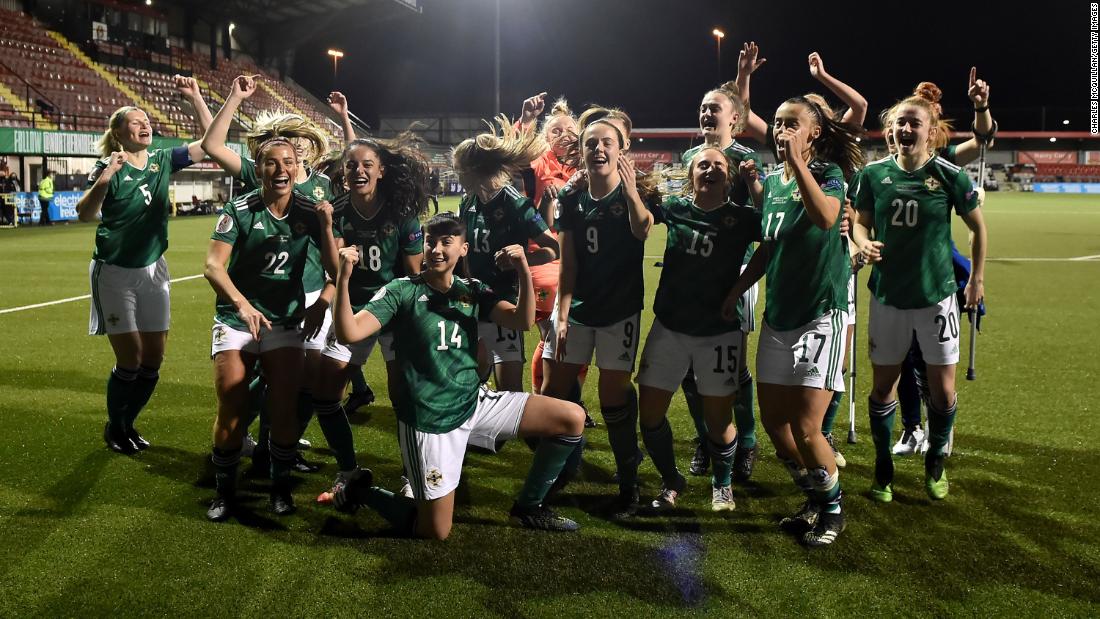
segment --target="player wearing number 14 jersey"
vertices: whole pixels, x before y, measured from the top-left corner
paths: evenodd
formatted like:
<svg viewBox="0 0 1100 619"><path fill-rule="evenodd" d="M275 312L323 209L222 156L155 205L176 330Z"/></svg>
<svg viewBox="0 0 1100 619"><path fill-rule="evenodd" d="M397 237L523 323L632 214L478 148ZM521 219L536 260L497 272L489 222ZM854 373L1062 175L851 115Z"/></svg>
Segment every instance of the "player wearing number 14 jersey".
<svg viewBox="0 0 1100 619"><path fill-rule="evenodd" d="M380 288L361 311L354 313L349 298L348 282L360 256L356 248L342 249L333 320L339 340L348 345L372 336L385 326L393 331L396 357L403 377L392 393L397 419L402 460L416 500L392 494L371 484L372 476L368 470L358 470L335 493L334 501L341 510L367 504L405 533L436 539L446 538L451 531L455 490L458 485L467 444L475 435L502 441L519 435L541 437L528 477L510 513L526 527L571 532L578 525L541 506L544 496L575 447L580 444L584 418L582 409L573 403L520 392L495 392L481 384L477 370L478 322L488 320L523 332L534 324L535 304L533 285L523 245L512 245L502 249L520 280L517 303L502 300L487 284L454 276L454 267L468 251L463 221L447 213L435 217L425 225L426 269L417 276L398 279Z"/></svg>
<svg viewBox="0 0 1100 619"><path fill-rule="evenodd" d="M892 500L893 468L890 443L894 415L897 407L896 387L902 362L915 336L925 362L929 392L927 450L925 462L925 490L933 500L945 499L949 489L943 465L943 453L956 417L955 368L959 358L959 317L951 245L951 214L956 211L974 234L972 252L973 271L964 293L967 308L976 307L983 295L986 232L975 188L966 172L933 153L934 138L942 132L938 107L919 93L901 101L895 108L892 130L899 154L868 165L861 174L854 204L860 216L853 229L854 241L874 267L868 284L872 294L869 322L869 344L875 384L868 403L876 452L875 480L871 490L872 497L884 503Z"/></svg>

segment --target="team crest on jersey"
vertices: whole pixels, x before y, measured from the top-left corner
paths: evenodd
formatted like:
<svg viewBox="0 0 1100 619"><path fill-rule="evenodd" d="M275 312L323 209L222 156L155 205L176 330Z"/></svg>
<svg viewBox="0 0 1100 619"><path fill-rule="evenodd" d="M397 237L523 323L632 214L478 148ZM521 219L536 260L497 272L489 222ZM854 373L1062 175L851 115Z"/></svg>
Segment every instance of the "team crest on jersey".
<svg viewBox="0 0 1100 619"><path fill-rule="evenodd" d="M941 185L938 181L933 178L929 177L923 184L931 191L935 191L941 187Z"/></svg>
<svg viewBox="0 0 1100 619"><path fill-rule="evenodd" d="M504 210L499 208L494 210L492 214L494 219L498 221L502 221L505 215Z"/></svg>
<svg viewBox="0 0 1100 619"><path fill-rule="evenodd" d="M616 217L621 217L625 211L624 205L620 203L615 203L611 205L609 209L612 215Z"/></svg>
<svg viewBox="0 0 1100 619"><path fill-rule="evenodd" d="M381 231L386 237L393 236L396 232L396 226L391 222L387 222L381 227Z"/></svg>
<svg viewBox="0 0 1100 619"><path fill-rule="evenodd" d="M425 476L425 481L433 487L438 488L440 487L443 481L443 476L437 467L432 467Z"/></svg>
<svg viewBox="0 0 1100 619"><path fill-rule="evenodd" d="M801 201L801 195L800 191L797 187L792 191L791 196L791 200L794 201Z"/></svg>
<svg viewBox="0 0 1100 619"><path fill-rule="evenodd" d="M722 221L723 226L727 228L732 228L736 225L737 221L736 217L732 215L726 215Z"/></svg>
<svg viewBox="0 0 1100 619"><path fill-rule="evenodd" d="M323 188L319 186L315 186L312 192L313 196L316 200L323 200L325 196L325 193Z"/></svg>
<svg viewBox="0 0 1100 619"><path fill-rule="evenodd" d="M159 164L158 164L154 162L149 165L149 171L154 174L159 172Z"/></svg>
<svg viewBox="0 0 1100 619"><path fill-rule="evenodd" d="M213 340L214 344L221 344L225 342L227 334L226 331L226 326L219 324L213 328Z"/></svg>
<svg viewBox="0 0 1100 619"><path fill-rule="evenodd" d="M299 235L307 233L307 227L305 223L300 221L293 224L293 229L294 233Z"/></svg>
<svg viewBox="0 0 1100 619"><path fill-rule="evenodd" d="M465 294L460 295L457 300L464 308L469 308L472 304L472 299L469 295L464 293Z"/></svg>
<svg viewBox="0 0 1100 619"><path fill-rule="evenodd" d="M227 214L222 214L217 222L215 230L220 234L224 234L233 229L233 220L231 216Z"/></svg>

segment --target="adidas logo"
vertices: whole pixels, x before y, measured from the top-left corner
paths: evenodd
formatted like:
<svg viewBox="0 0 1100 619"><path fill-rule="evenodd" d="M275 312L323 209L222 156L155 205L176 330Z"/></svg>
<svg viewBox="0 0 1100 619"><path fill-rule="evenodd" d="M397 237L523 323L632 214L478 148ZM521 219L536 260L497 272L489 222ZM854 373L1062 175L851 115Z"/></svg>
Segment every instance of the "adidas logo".
<svg viewBox="0 0 1100 619"><path fill-rule="evenodd" d="M881 184L892 184L892 180L888 175L887 177L883 178L881 182Z"/></svg>
<svg viewBox="0 0 1100 619"><path fill-rule="evenodd" d="M129 175L127 174L123 179L123 181L131 181L134 179Z"/></svg>
<svg viewBox="0 0 1100 619"><path fill-rule="evenodd" d="M725 381L724 385L729 386L735 386L739 384L739 383L734 377L730 377Z"/></svg>
<svg viewBox="0 0 1100 619"><path fill-rule="evenodd" d="M810 377L820 377L820 373L816 366L811 366L810 370L807 372L807 376Z"/></svg>
<svg viewBox="0 0 1100 619"><path fill-rule="evenodd" d="M258 222L254 224L253 229L261 230L265 230L265 228L262 222Z"/></svg>
<svg viewBox="0 0 1100 619"><path fill-rule="evenodd" d="M508 352L513 352L517 351L517 348L515 344L509 344L509 345L506 350Z"/></svg>
<svg viewBox="0 0 1100 619"><path fill-rule="evenodd" d="M631 359L630 355L628 353L624 352L618 357L619 362L620 361L630 361Z"/></svg>
<svg viewBox="0 0 1100 619"><path fill-rule="evenodd" d="M422 294L417 300L419 302L427 302L428 300L426 294Z"/></svg>

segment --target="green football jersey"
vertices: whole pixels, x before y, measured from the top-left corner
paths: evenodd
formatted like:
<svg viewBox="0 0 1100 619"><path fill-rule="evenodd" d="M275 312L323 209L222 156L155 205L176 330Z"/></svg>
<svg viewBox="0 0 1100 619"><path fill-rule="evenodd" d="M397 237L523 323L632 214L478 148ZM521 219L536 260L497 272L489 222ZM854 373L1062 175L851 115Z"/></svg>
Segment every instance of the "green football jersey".
<svg viewBox="0 0 1100 619"><path fill-rule="evenodd" d="M847 240L840 233L839 223L843 213L839 210L836 221L828 230L819 229L806 214L797 182L794 178L783 180L785 166L781 164L765 178L763 185L763 239L771 245L771 255L766 268L766 301L764 320L771 328L780 331L793 330L815 320L831 310L847 310L847 285L850 273L850 266ZM815 159L809 165L814 178L826 196L836 198L843 205L845 190L843 174L838 165Z"/></svg>
<svg viewBox="0 0 1100 619"><path fill-rule="evenodd" d="M953 268L951 244L951 209L962 215L978 208L977 193L969 176L964 170L939 157L933 157L917 170L910 172L903 170L892 156L868 164L861 174L854 207L861 213L870 212L874 215L873 238L883 243L882 260L874 264L868 285L872 293L881 303L901 309L923 308L936 304L958 290Z"/></svg>
<svg viewBox="0 0 1100 619"><path fill-rule="evenodd" d="M275 217L265 205L258 189L226 205L216 224L212 239L230 244L232 248L227 269L229 276L242 295L274 325L288 326L300 323L305 306L303 278L310 245L319 244L321 231L312 200L294 192L288 213L281 218ZM236 309L230 301L219 297L216 301L216 319L234 329L247 330L247 325L239 319Z"/></svg>
<svg viewBox="0 0 1100 619"><path fill-rule="evenodd" d="M96 230L96 242L93 258L108 264L129 268L140 268L156 262L168 248L167 222L171 211L168 193L170 174L192 164L186 145L173 149L150 150L145 168L140 170L127 162L108 180L108 189L102 205L102 218ZM108 164L108 159L97 161L87 181L86 188L90 189Z"/></svg>
<svg viewBox="0 0 1100 619"><path fill-rule="evenodd" d="M334 208L341 216L334 218L334 225L339 231L344 240L344 246L357 246L360 256L359 262L352 272L349 284L349 298L354 311L359 311L382 286L396 278L395 269L403 255L419 255L424 253L423 233L420 223L415 217L399 220L388 216L380 211L370 218L366 218L355 209L350 200L350 194L344 194L333 202Z"/></svg>
<svg viewBox="0 0 1100 619"><path fill-rule="evenodd" d="M760 155L748 147L734 140L722 151L731 159L732 165L730 172L733 183L730 196L731 201L738 205L752 205L751 195L745 182L738 172L740 163L745 160L751 160L755 162L757 171L762 175L764 171L764 163ZM705 146L699 145L685 152L682 156L682 162L685 166L689 165L692 158Z"/></svg>
<svg viewBox="0 0 1100 619"><path fill-rule="evenodd" d="M950 144L947 146L937 151L937 155L949 163L957 166L957 144Z"/></svg>
<svg viewBox="0 0 1100 619"><path fill-rule="evenodd" d="M576 264L576 276L569 318L570 322L595 327L612 325L640 311L643 306L644 285L642 268L644 241L637 239L631 232L627 207L621 184L600 200L595 199L587 189L573 193L562 192L559 196L560 214L557 223L560 230L569 232L572 237Z"/></svg>
<svg viewBox="0 0 1100 619"><path fill-rule="evenodd" d="M364 308L393 334L395 355L403 380L395 381L392 399L397 418L423 432L442 434L451 431L466 422L475 412L480 381L477 369L478 341L478 321L489 321L492 310L500 299L490 287L475 279L453 278L451 287L444 293L432 288L419 276L393 280L378 290Z"/></svg>
<svg viewBox="0 0 1100 619"><path fill-rule="evenodd" d="M308 174L306 181L295 184L295 190L316 202L331 201L333 197L330 178L321 172L307 168ZM310 250L303 278L305 289L308 293L319 291L323 288L325 281L325 275L318 246L313 246ZM238 178L244 185L247 191L259 189L261 185L257 172L255 161L246 157L241 157L241 170Z"/></svg>
<svg viewBox="0 0 1100 619"><path fill-rule="evenodd" d="M518 300L518 277L515 271L502 271L496 265L494 257L497 252L508 245L518 244L526 249L530 241L540 236L548 227L530 199L522 195L514 186L504 186L487 204L482 204L477 195L470 193L462 199L459 210L467 228L467 238L470 248L467 258L470 275L492 287L498 294L514 303Z"/></svg>
<svg viewBox="0 0 1100 619"><path fill-rule="evenodd" d="M727 294L739 276L742 257L750 243L762 240L761 215L750 207L727 203L712 211L702 211L688 198L670 197L654 212L657 219L666 225L667 232L662 271L653 309L656 316L665 327L677 332L695 336L715 335L739 329L742 318L740 304L736 324L723 320L721 310Z"/></svg>

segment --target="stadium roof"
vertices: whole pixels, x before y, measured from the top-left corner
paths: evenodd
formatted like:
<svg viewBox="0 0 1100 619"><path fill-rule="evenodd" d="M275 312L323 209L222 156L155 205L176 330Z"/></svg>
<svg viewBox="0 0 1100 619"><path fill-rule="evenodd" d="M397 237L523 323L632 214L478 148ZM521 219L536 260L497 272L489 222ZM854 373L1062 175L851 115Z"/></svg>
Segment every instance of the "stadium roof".
<svg viewBox="0 0 1100 619"><path fill-rule="evenodd" d="M278 23L315 16L332 17L348 9L383 3L397 5L391 0L310 0L302 2L288 2L284 0L190 0L185 4L190 4L202 14L214 14L229 18L241 23L257 25ZM400 4L409 5L404 0L400 0Z"/></svg>

